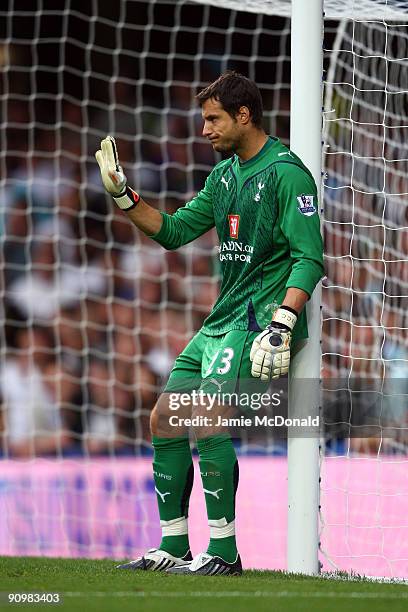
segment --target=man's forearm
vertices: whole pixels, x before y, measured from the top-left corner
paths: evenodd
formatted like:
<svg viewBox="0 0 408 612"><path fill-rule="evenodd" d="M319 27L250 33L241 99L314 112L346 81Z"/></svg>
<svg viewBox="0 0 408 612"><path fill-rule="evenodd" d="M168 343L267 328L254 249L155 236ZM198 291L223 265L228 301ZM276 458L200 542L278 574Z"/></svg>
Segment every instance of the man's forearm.
<svg viewBox="0 0 408 612"><path fill-rule="evenodd" d="M160 231L162 224L162 216L159 211L148 204L141 198L140 199L136 206L128 211L124 211L126 215L134 225L146 234L151 236L156 234Z"/></svg>
<svg viewBox="0 0 408 612"><path fill-rule="evenodd" d="M299 314L308 300L309 296L306 292L301 289L293 287L288 287L285 297L282 303L282 306L286 306L294 310Z"/></svg>

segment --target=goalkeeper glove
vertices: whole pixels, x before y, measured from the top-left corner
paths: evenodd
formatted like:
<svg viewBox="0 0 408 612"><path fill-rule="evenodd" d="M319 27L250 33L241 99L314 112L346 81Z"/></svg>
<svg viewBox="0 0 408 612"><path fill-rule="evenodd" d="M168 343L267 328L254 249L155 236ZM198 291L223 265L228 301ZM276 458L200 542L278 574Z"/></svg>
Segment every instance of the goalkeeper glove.
<svg viewBox="0 0 408 612"><path fill-rule="evenodd" d="M106 190L114 199L120 209L127 211L135 207L140 200L140 196L127 186L127 180L122 168L119 163L115 140L112 136L107 136L101 143L101 149L96 152L95 156L99 166L104 186Z"/></svg>
<svg viewBox="0 0 408 612"><path fill-rule="evenodd" d="M288 373L290 358L290 351L291 333L297 320L297 313L292 309L286 306L282 306L275 311L272 321L265 330L258 335L253 342L250 354L250 359L252 363L251 373L253 377L259 378L263 381L268 381L279 377Z"/></svg>

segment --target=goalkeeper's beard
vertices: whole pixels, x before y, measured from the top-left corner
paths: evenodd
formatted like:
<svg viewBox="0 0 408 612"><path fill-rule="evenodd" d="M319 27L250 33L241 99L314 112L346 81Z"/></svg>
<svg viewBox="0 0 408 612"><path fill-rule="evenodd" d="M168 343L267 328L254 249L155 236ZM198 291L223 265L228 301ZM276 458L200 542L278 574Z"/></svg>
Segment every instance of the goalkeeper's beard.
<svg viewBox="0 0 408 612"><path fill-rule="evenodd" d="M220 135L217 136L215 141L209 140L214 150L221 153L236 153L242 146L242 138L238 138L224 137Z"/></svg>

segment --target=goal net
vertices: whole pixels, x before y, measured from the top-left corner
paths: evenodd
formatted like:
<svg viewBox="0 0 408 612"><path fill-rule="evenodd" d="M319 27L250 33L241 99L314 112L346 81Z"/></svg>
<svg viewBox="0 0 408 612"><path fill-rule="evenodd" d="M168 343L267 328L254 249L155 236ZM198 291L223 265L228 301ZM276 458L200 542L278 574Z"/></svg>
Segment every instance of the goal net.
<svg viewBox="0 0 408 612"><path fill-rule="evenodd" d="M174 360L203 321L217 294L216 235L212 232L176 252L166 252L137 232L104 193L93 154L107 133L114 134L127 179L156 207L172 213L199 189L218 158L201 136L201 114L194 100L195 93L227 68L237 69L256 81L264 98L266 130L289 144L290 82L290 1L281 0L218 1L125 0L115 3L69 1L64 7L50 0L38 0L31 9L23 0L12 0L0 10L0 44L2 121L0 130L1 248L0 380L3 474L0 480L0 508L7 519L0 528L0 554L134 557L157 543L159 528L150 462L149 415ZM407 441L407 230L406 183L407 21L402 2L373 1L325 2L326 20L324 47L324 226L327 276L323 284L323 406L327 410L321 461L321 558L324 570L343 569L374 575L408 577L407 523L408 497L403 488ZM286 448L282 441L271 437L265 450L241 442L241 494L238 505L240 551L250 567L286 568ZM205 544L206 533L202 493L195 487L190 520L194 550ZM263 552L261 524L269 524L273 512L268 549Z"/></svg>
<svg viewBox="0 0 408 612"><path fill-rule="evenodd" d="M329 405L335 401L328 428L339 441L338 431L348 432L339 448L334 440L322 465L321 507L322 511L322 547L336 567L347 565L359 574L407 576L406 522L400 511L406 512L408 498L404 485L408 436L408 344L407 340L408 272L407 260L408 246L407 182L408 159L406 141L408 126L406 114L408 65L408 15L393 2L372 3L365 16L356 8L355 18L339 21L331 50L327 50L327 68L325 88L324 137L325 146L324 221L327 277L323 284L324 321L323 326L323 377L331 379L324 397ZM324 503L337 492L344 502L336 507ZM331 554L331 544L336 539L343 541L335 556ZM331 468L339 475L336 480L327 477ZM338 473L334 467L339 461L342 467Z"/></svg>

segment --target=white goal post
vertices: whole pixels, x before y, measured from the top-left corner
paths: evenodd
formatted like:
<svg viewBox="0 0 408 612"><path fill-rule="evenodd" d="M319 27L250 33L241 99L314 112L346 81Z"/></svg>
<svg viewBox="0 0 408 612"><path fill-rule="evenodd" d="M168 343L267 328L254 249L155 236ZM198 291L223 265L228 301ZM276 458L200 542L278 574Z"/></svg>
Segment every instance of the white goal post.
<svg viewBox="0 0 408 612"><path fill-rule="evenodd" d="M322 120L323 20L323 0L292 0L291 33L291 92L290 147L302 159L313 175L320 197L322 177ZM319 570L318 551L319 463L319 438L317 434L310 437L288 437L288 503L287 564L289 572L309 574L317 574ZM321 352L320 344L321 332L321 287L320 282L307 305L309 339L294 356L291 363L289 393L289 414L293 417L301 413L306 403L308 412L312 417L319 416Z"/></svg>

